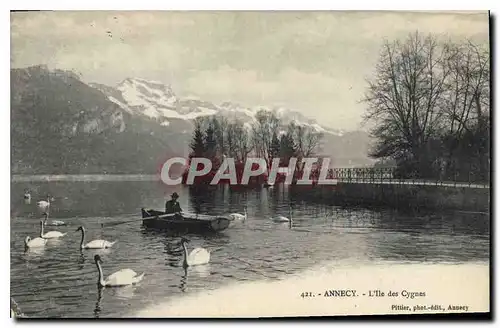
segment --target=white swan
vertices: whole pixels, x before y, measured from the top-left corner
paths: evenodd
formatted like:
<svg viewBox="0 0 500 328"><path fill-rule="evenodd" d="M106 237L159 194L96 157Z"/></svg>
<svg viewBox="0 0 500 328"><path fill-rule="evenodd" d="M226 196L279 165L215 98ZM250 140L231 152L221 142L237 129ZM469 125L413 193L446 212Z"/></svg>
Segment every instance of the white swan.
<svg viewBox="0 0 500 328"><path fill-rule="evenodd" d="M58 220L52 220L51 222L47 222L48 218L48 215L46 211L44 214L43 212L44 220L44 225L47 226L65 226L66 224L65 222Z"/></svg>
<svg viewBox="0 0 500 328"><path fill-rule="evenodd" d="M281 215L277 215L279 216L273 217L270 219L274 221L275 222L289 222L290 220L289 218Z"/></svg>
<svg viewBox="0 0 500 328"><path fill-rule="evenodd" d="M26 204L31 204L31 193L29 191L25 191L24 196L24 200Z"/></svg>
<svg viewBox="0 0 500 328"><path fill-rule="evenodd" d="M28 236L25 239L25 248L33 248L42 247L46 245L47 241L47 239L44 239L39 237L32 239Z"/></svg>
<svg viewBox="0 0 500 328"><path fill-rule="evenodd" d="M266 181L264 185L265 187L269 188L273 188L274 186L274 182L272 182Z"/></svg>
<svg viewBox="0 0 500 328"><path fill-rule="evenodd" d="M107 279L104 279L101 264L103 262L99 255L95 255L94 258L99 274L98 281L98 285L101 287L115 287L131 285L135 284L141 281L144 276L143 272L140 276L134 271L130 269L123 269L116 272L107 277Z"/></svg>
<svg viewBox="0 0 500 328"><path fill-rule="evenodd" d="M185 238L182 238L181 241L182 246L184 251L183 256L183 267L185 267L199 265L207 264L209 262L210 258L210 252L203 248L196 248L191 251L188 256L187 244L190 241Z"/></svg>
<svg viewBox="0 0 500 328"><path fill-rule="evenodd" d="M247 211L245 206L244 213L244 214L237 213L233 213L229 214L229 219L233 221L236 220L240 220L245 221L247 218Z"/></svg>
<svg viewBox="0 0 500 328"><path fill-rule="evenodd" d="M11 300L11 307L10 305L11 311L11 317L13 318L18 317L22 317L24 316L19 306L12 297Z"/></svg>
<svg viewBox="0 0 500 328"><path fill-rule="evenodd" d="M282 222L288 222L291 228L292 222L292 210L290 205L289 210L289 217L286 217L282 215L277 215L279 216L273 217L271 219L272 221L281 223Z"/></svg>
<svg viewBox="0 0 500 328"><path fill-rule="evenodd" d="M84 242L85 236L85 229L82 225L75 231L81 231L81 238L80 249L104 249L112 247L117 241L110 242L105 240L93 240L85 244Z"/></svg>
<svg viewBox="0 0 500 328"><path fill-rule="evenodd" d="M59 238L64 236L68 233L62 233L58 231L52 231L44 233L44 224L42 219L40 222L40 237L46 239L50 239Z"/></svg>
<svg viewBox="0 0 500 328"><path fill-rule="evenodd" d="M50 202L51 200L49 196L47 194L47 200L38 201L37 204L38 208L43 212L47 212L50 207Z"/></svg>

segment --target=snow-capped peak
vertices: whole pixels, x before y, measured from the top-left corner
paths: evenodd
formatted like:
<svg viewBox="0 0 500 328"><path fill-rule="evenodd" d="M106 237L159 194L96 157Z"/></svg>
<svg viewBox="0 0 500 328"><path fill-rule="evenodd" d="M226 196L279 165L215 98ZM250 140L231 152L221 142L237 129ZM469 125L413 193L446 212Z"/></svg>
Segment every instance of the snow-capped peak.
<svg viewBox="0 0 500 328"><path fill-rule="evenodd" d="M236 103L226 101L218 105L200 99L196 96L190 96L181 98L177 97L170 86L158 81L152 81L139 78L125 78L115 89L92 84L106 94L108 98L129 113L146 116L156 120L164 126L169 126L169 119L176 119L191 120L202 116L221 115L231 119L237 119L243 122L246 126L250 126L256 119L256 114L261 110L269 111L275 114L285 125L292 122L310 127L318 132L341 135L341 133L323 127L314 120L306 117L298 111L281 106L268 107L264 106L249 107Z"/></svg>
<svg viewBox="0 0 500 328"><path fill-rule="evenodd" d="M162 116L161 110L156 110L162 108L171 109L175 107L177 99L170 86L165 85L158 82L148 81L143 79L131 78L127 78L116 87L121 93L128 106L136 107L140 106L144 107L144 114L148 116L155 117Z"/></svg>

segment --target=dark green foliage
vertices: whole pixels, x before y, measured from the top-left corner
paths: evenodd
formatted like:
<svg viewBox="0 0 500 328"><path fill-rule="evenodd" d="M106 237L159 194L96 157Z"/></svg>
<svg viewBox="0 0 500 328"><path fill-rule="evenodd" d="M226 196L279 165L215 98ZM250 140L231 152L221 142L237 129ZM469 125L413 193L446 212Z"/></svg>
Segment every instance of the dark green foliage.
<svg viewBox="0 0 500 328"><path fill-rule="evenodd" d="M203 133L201 129L201 124L197 122L195 125L195 129L193 133L193 138L190 144L191 152L190 157L200 157L204 156L205 152L205 146Z"/></svg>
<svg viewBox="0 0 500 328"><path fill-rule="evenodd" d="M285 165L284 166L288 165L289 161L291 157L295 157L297 152L296 146L292 136L288 133L286 133L281 135L280 142L280 147L279 154L281 165Z"/></svg>

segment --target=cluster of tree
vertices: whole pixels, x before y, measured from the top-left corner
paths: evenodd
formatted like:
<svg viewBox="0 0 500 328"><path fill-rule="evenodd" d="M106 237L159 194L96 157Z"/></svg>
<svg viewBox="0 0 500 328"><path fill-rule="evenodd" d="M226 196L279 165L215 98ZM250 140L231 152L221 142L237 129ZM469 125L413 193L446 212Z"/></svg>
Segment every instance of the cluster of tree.
<svg viewBox="0 0 500 328"><path fill-rule="evenodd" d="M368 106L365 119L375 124L371 132L376 142L370 155L375 158L395 160L399 177L428 178L485 181L489 179L490 101L490 70L488 46L477 44L469 40L460 42L444 40L432 35L423 36L417 32L411 34L404 40L384 43L374 76L368 82L368 90L363 100Z"/></svg>
<svg viewBox="0 0 500 328"><path fill-rule="evenodd" d="M195 120L195 128L190 146L191 150L190 157L203 157L211 160L213 172L217 171L225 157L234 158L238 179L243 171L246 160L250 156L264 159L269 170L274 158L280 158L280 166L288 166L291 158L297 158L296 172L302 172L304 164L301 159L311 156L318 151L323 135L308 126L300 125L293 122L285 126L273 112L262 110L256 113L256 119L249 127L238 120L230 121L222 116L201 117ZM261 180L267 178L263 176Z"/></svg>

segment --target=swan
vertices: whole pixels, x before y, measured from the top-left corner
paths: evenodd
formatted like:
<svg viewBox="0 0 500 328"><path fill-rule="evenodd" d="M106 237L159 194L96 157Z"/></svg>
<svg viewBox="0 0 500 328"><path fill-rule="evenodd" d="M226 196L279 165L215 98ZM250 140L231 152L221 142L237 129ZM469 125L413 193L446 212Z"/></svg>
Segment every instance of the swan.
<svg viewBox="0 0 500 328"><path fill-rule="evenodd" d="M115 287L131 285L135 284L141 281L144 276L143 272L140 276L134 271L130 269L123 269L116 272L107 277L104 281L103 274L101 264L103 262L99 255L95 254L94 259L99 273L98 282L99 287Z"/></svg>
<svg viewBox="0 0 500 328"><path fill-rule="evenodd" d="M18 317L22 317L24 316L19 306L12 297L11 299L10 297L10 309L11 317L13 318Z"/></svg>
<svg viewBox="0 0 500 328"><path fill-rule="evenodd" d="M25 191L24 196L24 200L26 204L30 204L31 202L31 193L29 191Z"/></svg>
<svg viewBox="0 0 500 328"><path fill-rule="evenodd" d="M273 188L274 186L274 182L266 181L264 185L265 187L269 188Z"/></svg>
<svg viewBox="0 0 500 328"><path fill-rule="evenodd" d="M236 220L240 220L245 221L247 218L247 211L245 206L244 213L244 214L237 213L233 213L229 214L229 219L233 221Z"/></svg>
<svg viewBox="0 0 500 328"><path fill-rule="evenodd" d="M65 222L57 220L52 220L51 222L47 222L48 218L48 214L45 212L44 214L43 212L44 220L44 225L47 226L65 226L66 224Z"/></svg>
<svg viewBox="0 0 500 328"><path fill-rule="evenodd" d="M59 238L64 236L68 233L63 233L56 231L52 231L45 233L44 232L44 224L42 219L40 222L40 228L41 226L40 233L40 237L46 239L50 239Z"/></svg>
<svg viewBox="0 0 500 328"><path fill-rule="evenodd" d="M196 248L191 251L188 256L187 244L189 240L185 238L181 238L181 243L184 251L183 256L183 267L185 268L189 266L201 265L209 263L210 258L210 252L203 248Z"/></svg>
<svg viewBox="0 0 500 328"><path fill-rule="evenodd" d="M46 211L50 208L51 200L50 198L47 194L47 200L42 200L37 202L37 205L39 209L43 212L48 212Z"/></svg>
<svg viewBox="0 0 500 328"><path fill-rule="evenodd" d="M105 240L93 240L85 244L84 242L85 236L85 229L82 225L75 231L81 231L81 238L80 249L104 249L112 247L117 241L110 242Z"/></svg>
<svg viewBox="0 0 500 328"><path fill-rule="evenodd" d="M31 248L42 247L46 245L47 241L47 239L41 238L39 237L32 239L28 236L25 239L25 248Z"/></svg>
<svg viewBox="0 0 500 328"><path fill-rule="evenodd" d="M290 206L289 208L289 218L282 215L279 215L275 217L272 217L271 220L275 222L289 222L289 223L291 227L292 221L292 211Z"/></svg>

